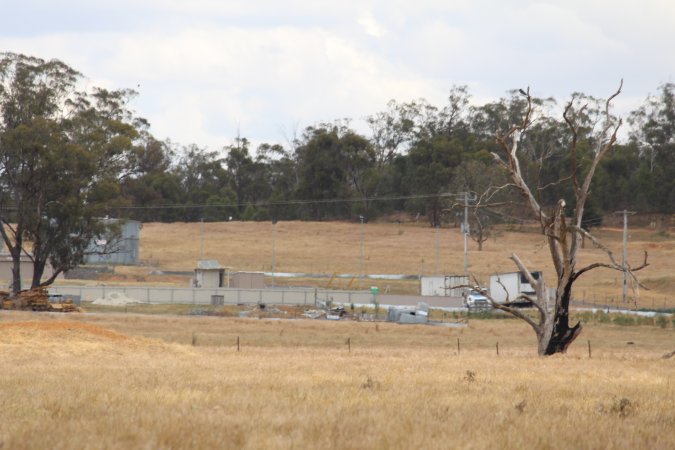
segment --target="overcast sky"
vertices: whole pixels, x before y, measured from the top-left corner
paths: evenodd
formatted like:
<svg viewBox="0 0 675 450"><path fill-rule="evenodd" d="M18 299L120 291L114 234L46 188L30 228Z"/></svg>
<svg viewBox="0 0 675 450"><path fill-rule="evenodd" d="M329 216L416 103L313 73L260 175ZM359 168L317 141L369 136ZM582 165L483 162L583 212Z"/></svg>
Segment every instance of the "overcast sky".
<svg viewBox="0 0 675 450"><path fill-rule="evenodd" d="M385 109L390 98L402 102L422 97L442 107L452 84L468 85L476 103L497 99L510 89L530 86L535 96L553 96L562 102L575 90L603 98L613 92L624 77L624 92L617 102L617 110L626 114L663 83L675 81L675 3L671 0L568 0L564 1L492 0L342 0L338 1L282 0L25 0L3 2L0 50L24 53L47 59L58 58L85 74L87 84L109 88L132 88L140 92L131 107L151 122L151 130L157 138L219 150L239 134L255 142L285 143L294 133L319 122L349 117L357 129L366 132L363 117Z"/></svg>

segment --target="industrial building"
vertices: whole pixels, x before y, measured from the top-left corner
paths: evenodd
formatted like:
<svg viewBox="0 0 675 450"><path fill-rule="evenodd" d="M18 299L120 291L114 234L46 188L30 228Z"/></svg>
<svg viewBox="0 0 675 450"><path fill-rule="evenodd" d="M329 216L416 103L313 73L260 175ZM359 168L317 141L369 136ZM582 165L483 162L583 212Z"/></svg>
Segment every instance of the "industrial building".
<svg viewBox="0 0 675 450"><path fill-rule="evenodd" d="M139 245L141 222L133 220L107 219L101 219L107 224L119 224L120 230L120 235L118 240L111 236L100 236L91 242L88 248L84 263L86 265L137 265L139 262Z"/></svg>

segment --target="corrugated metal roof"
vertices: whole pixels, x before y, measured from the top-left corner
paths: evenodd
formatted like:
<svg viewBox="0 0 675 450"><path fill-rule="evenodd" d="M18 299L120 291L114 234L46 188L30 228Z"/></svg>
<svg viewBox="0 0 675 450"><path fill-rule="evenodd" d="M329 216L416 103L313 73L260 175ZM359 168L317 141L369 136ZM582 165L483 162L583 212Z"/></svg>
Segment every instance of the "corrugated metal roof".
<svg viewBox="0 0 675 450"><path fill-rule="evenodd" d="M197 264L197 268L200 269L222 269L221 265L220 264L217 260L199 260Z"/></svg>

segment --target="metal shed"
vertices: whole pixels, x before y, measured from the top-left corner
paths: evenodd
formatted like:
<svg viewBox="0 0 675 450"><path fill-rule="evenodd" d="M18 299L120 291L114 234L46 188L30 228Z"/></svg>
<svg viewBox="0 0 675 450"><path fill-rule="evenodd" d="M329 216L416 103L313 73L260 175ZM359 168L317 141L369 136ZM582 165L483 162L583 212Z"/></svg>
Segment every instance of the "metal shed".
<svg viewBox="0 0 675 450"><path fill-rule="evenodd" d="M85 258L84 264L88 264L95 265L99 264L122 265L137 265L139 262L139 245L141 222L133 220L107 219L100 219L107 224L119 224L121 234L118 242L111 242L112 236L100 236L89 243L88 254ZM109 253L100 253L105 251L112 251Z"/></svg>
<svg viewBox="0 0 675 450"><path fill-rule="evenodd" d="M211 288L226 287L226 279L225 274L227 268L221 267L219 262L216 260L199 260L195 272L193 283L195 287Z"/></svg>

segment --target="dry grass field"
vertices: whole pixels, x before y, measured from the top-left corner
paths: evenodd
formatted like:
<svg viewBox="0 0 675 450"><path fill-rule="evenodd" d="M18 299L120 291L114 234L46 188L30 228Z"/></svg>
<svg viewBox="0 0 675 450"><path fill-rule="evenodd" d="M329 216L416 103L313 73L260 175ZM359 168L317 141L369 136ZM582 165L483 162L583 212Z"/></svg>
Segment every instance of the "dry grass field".
<svg viewBox="0 0 675 450"><path fill-rule="evenodd" d="M575 312L585 323L584 332L565 355L538 358L534 333L524 322L507 318L469 318L466 326L455 328L352 321L290 320L185 315L190 306L140 306L131 313L119 313L103 306L78 315L0 311L0 449L174 449L219 448L264 449L454 449L675 449L675 357L663 358L675 349L674 319L638 319ZM272 224L230 222L199 224L145 224L141 235L141 258L158 262L152 267L120 268L108 282L185 283L186 279L150 272L193 270L197 258L216 259L235 270L271 270ZM366 273L412 274L461 273L463 263L463 240L456 229L433 230L420 224L364 224L364 260ZM275 233L276 271L324 273L359 273L359 224L279 222ZM629 251L634 263L642 250L649 250L651 265L640 276L652 290L641 294L639 306L673 306L675 238L648 230L632 230ZM537 233L504 229L479 252L471 242L470 271L483 280L492 272L514 270L507 257L515 251L533 268L552 273L546 249ZM576 295L600 301L621 294L620 274L600 269L580 282ZM603 229L597 234L619 256L621 252L621 230ZM366 281L384 288L391 283L392 290L416 289L414 282ZM603 252L589 247L582 254L580 265L605 258ZM345 287L349 280L338 279L333 287ZM222 310L223 315L236 315L238 311Z"/></svg>
<svg viewBox="0 0 675 450"><path fill-rule="evenodd" d="M144 224L141 233L141 259L154 261L160 269L170 271L192 271L198 259L216 259L235 270L271 271L273 226L266 222L226 222L222 223L206 223ZM463 238L458 229L443 228L437 231L421 223L368 223L363 226L365 272L371 274L409 274L413 275L458 274L463 272ZM274 235L276 272L360 274L360 224L340 222L278 222ZM648 229L631 229L629 243L629 262L635 266L641 263L644 250L649 253L650 266L638 274L650 291L640 290L639 307L675 307L675 236ZM543 270L551 285L552 265L541 235L531 229L511 230L504 228L479 251L472 240L469 245L469 271L487 283L490 273L512 271L516 268L508 258L514 251L533 269ZM576 297L600 303L620 299L622 292L622 273L599 268L579 280ZM373 284L392 292L415 293L418 288L417 282L401 282L365 280L362 287L357 280L335 279L331 286L337 288L366 288ZM186 278L149 276L147 268L118 268L118 273L131 275L133 281L188 283ZM594 232L614 253L620 262L622 252L622 229L601 229ZM589 244L580 254L579 266L598 261L606 262L605 253ZM328 284L328 279L320 280L295 280L291 282ZM287 281L276 278L277 285Z"/></svg>
<svg viewBox="0 0 675 450"><path fill-rule="evenodd" d="M377 323L110 314L76 314L67 316L0 311L0 448L15 449L145 449L222 448L432 449L451 448L492 449L675 449L675 358L663 359L661 355L675 349L673 328L588 323L582 338L566 355L539 359L531 330L517 320L472 320L464 329ZM592 358L588 357L586 339L593 343ZM236 337L240 337L241 351L237 352Z"/></svg>

